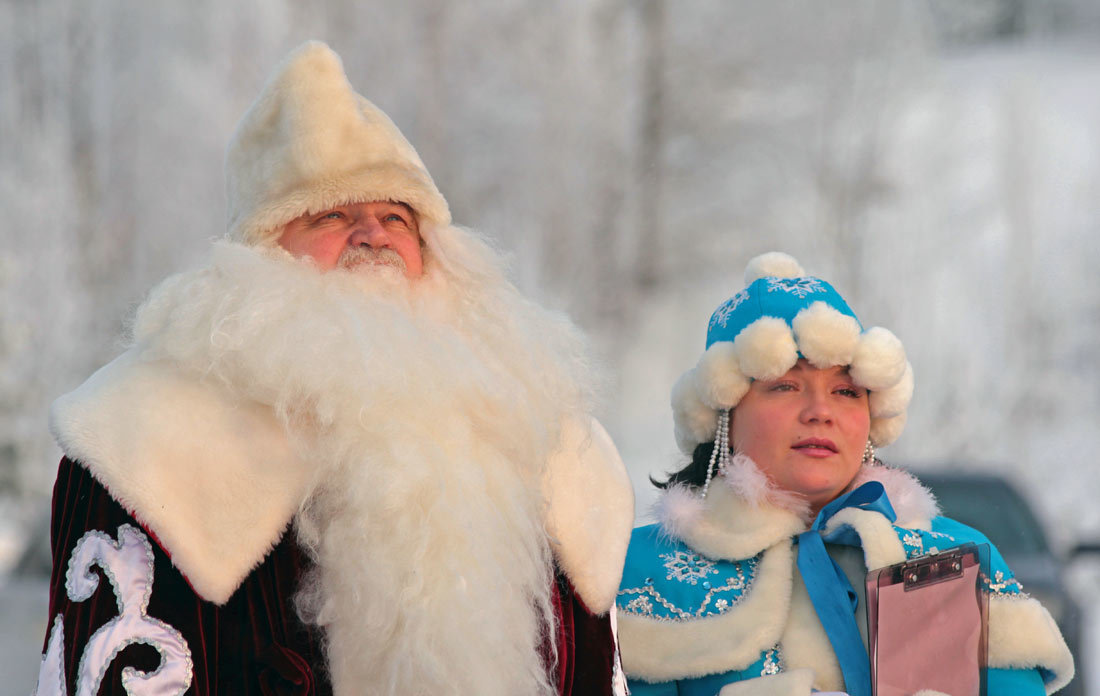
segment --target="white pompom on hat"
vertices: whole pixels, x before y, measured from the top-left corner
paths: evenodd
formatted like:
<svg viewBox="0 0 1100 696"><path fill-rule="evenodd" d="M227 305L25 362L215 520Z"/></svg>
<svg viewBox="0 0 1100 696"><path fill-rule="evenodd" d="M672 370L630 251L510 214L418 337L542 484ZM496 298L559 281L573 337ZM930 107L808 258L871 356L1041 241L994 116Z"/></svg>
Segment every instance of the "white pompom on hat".
<svg viewBox="0 0 1100 696"><path fill-rule="evenodd" d="M803 356L815 367L849 366L852 380L869 391L870 439L875 446L885 446L897 439L904 427L913 390L913 372L899 338L886 329L874 327L864 330L854 312L828 282L806 275L801 265L786 253L772 252L751 259L745 271L746 287L721 305L711 316L707 334L706 349L697 366L685 373L673 388L672 398L677 444L689 455L697 445L714 440L719 411L735 408L748 389L752 379L774 379L785 373Z"/></svg>
<svg viewBox="0 0 1100 696"><path fill-rule="evenodd" d="M230 238L251 245L273 244L278 232L288 222L304 214L355 202L388 201L407 203L415 212L421 225L448 226L451 220L448 206L416 152L387 115L351 88L338 56L323 42L311 41L298 47L278 66L237 127L226 153L227 233Z"/></svg>

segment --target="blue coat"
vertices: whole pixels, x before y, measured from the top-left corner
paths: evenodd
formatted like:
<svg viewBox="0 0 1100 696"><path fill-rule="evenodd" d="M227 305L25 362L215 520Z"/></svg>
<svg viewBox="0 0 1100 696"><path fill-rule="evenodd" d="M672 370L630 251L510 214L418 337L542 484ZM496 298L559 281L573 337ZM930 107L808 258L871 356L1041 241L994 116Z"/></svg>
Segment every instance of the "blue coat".
<svg viewBox="0 0 1100 696"><path fill-rule="evenodd" d="M621 655L632 693L642 695L711 696L727 685L736 684L725 693L808 694L813 689L842 691L844 679L794 563L793 536L806 528L798 514L764 501L749 502L720 480L702 503L681 488L665 493L661 524L637 528L633 532L617 602ZM990 596L988 693L1001 695L1042 695L1067 684L1073 673L1072 658L1050 615L1037 601L1025 595L998 551L991 545L990 576L982 579ZM899 470L866 467L857 483L873 477L882 481L899 516L895 524L877 512L847 508L836 515L828 528L848 527L858 535L859 548L829 547L852 581L861 591L866 568L876 568L969 542L989 543L984 534L937 514L933 499L915 479Z"/></svg>

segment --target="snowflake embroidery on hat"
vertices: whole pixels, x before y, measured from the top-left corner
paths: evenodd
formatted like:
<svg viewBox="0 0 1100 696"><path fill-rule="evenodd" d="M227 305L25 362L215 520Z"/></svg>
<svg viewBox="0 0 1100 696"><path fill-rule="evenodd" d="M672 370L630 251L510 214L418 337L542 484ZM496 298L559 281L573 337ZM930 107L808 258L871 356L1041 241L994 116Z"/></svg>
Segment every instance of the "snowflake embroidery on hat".
<svg viewBox="0 0 1100 696"><path fill-rule="evenodd" d="M819 279L811 277L804 277L800 278L768 278L768 292L783 291L795 295L801 299L811 294L825 292L825 289Z"/></svg>
<svg viewBox="0 0 1100 696"><path fill-rule="evenodd" d="M733 311L741 304L749 298L749 294L747 289L743 289L720 306L713 314L710 321L709 328L713 329L717 326L726 327L729 318Z"/></svg>
<svg viewBox="0 0 1100 696"><path fill-rule="evenodd" d="M705 579L707 575L719 573L714 562L692 553L681 551L659 555L665 560L664 567L669 571L665 579L674 579L681 582L686 582L695 586L699 580Z"/></svg>

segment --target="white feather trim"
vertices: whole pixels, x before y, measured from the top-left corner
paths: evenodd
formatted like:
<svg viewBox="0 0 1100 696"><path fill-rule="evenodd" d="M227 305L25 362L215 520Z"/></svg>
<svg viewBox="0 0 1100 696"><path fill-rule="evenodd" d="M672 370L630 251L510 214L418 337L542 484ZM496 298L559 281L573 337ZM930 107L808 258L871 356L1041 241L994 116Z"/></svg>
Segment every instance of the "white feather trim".
<svg viewBox="0 0 1100 696"><path fill-rule="evenodd" d="M790 328L782 319L765 316L751 323L736 336L734 343L734 349L742 372L749 377L756 379L775 379L783 375L798 362L798 349Z"/></svg>
<svg viewBox="0 0 1100 696"><path fill-rule="evenodd" d="M697 526L705 508L705 502L694 488L681 484L674 484L665 489L655 502L653 508L656 518L660 520L664 531L677 538L681 538L686 533Z"/></svg>
<svg viewBox="0 0 1100 696"><path fill-rule="evenodd" d="M690 507L690 501L684 500L682 491L676 491L677 500L668 506L660 504L656 507L663 530L670 535L680 539L697 551L711 558L738 560L750 557L806 529L806 520L790 510L764 501L748 501L728 483L724 475L713 482L699 512ZM663 516L673 512L678 515L674 520Z"/></svg>
<svg viewBox="0 0 1100 696"><path fill-rule="evenodd" d="M872 327L862 334L851 363L850 375L858 384L872 391L884 390L896 384L902 377L907 363L904 348L900 340L890 331L881 327Z"/></svg>
<svg viewBox="0 0 1100 696"><path fill-rule="evenodd" d="M838 311L824 302L818 301L799 312L791 323L799 350L814 367L822 368L851 364L860 340L861 327L855 318Z"/></svg>
<svg viewBox="0 0 1100 696"><path fill-rule="evenodd" d="M869 436L873 445L877 447L884 447L894 442L900 435L904 429L907 418L907 414L904 412L898 415L888 418L871 418Z"/></svg>
<svg viewBox="0 0 1100 696"><path fill-rule="evenodd" d="M736 453L719 479L742 499L757 507L767 505L783 509L793 513L808 523L811 519L809 502L805 497L799 494L779 488L763 473L752 459L743 453Z"/></svg>
<svg viewBox="0 0 1100 696"><path fill-rule="evenodd" d="M717 411L707 406L699 397L693 368L682 374L673 387L671 394L671 404L673 412L676 442L681 451L690 455L698 444L713 440L717 430Z"/></svg>
<svg viewBox="0 0 1100 696"><path fill-rule="evenodd" d="M711 345L701 357L695 371L696 390L705 406L717 410L733 409L750 388L750 381L741 371L738 365L733 342L721 341Z"/></svg>
<svg viewBox="0 0 1100 696"><path fill-rule="evenodd" d="M892 386L883 390L870 392L870 411L872 418L890 418L906 412L912 397L914 388L914 377L911 365L907 360L905 370L900 380Z"/></svg>
<svg viewBox="0 0 1100 696"><path fill-rule="evenodd" d="M897 517L896 525L908 528L931 529L930 520L941 513L934 495L916 477L904 470L888 466L863 464L847 490L853 490L870 481L879 481L884 487Z"/></svg>
<svg viewBox="0 0 1100 696"><path fill-rule="evenodd" d="M769 252L757 256L750 260L746 267L744 279L746 287L756 280L765 277L788 278L804 277L806 273L800 264L790 255L780 252Z"/></svg>

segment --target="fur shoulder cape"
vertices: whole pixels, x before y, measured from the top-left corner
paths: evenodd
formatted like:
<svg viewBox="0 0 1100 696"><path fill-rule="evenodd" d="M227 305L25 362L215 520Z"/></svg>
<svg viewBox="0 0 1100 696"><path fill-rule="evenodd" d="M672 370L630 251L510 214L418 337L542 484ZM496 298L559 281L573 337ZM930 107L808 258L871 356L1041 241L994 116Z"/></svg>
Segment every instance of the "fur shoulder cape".
<svg viewBox="0 0 1100 696"><path fill-rule="evenodd" d="M93 374L82 386L56 400L50 411L50 430L66 455L86 467L98 481L156 537L201 598L222 605L281 538L306 495L310 467L295 454L283 427L269 407L238 399L225 390L182 373L167 362L145 360L135 347ZM545 523L556 559L589 609L595 613L607 612L614 601L633 518L633 494L626 471L606 431L594 420L589 424L566 423L562 430L562 444L551 459L544 484Z"/></svg>

